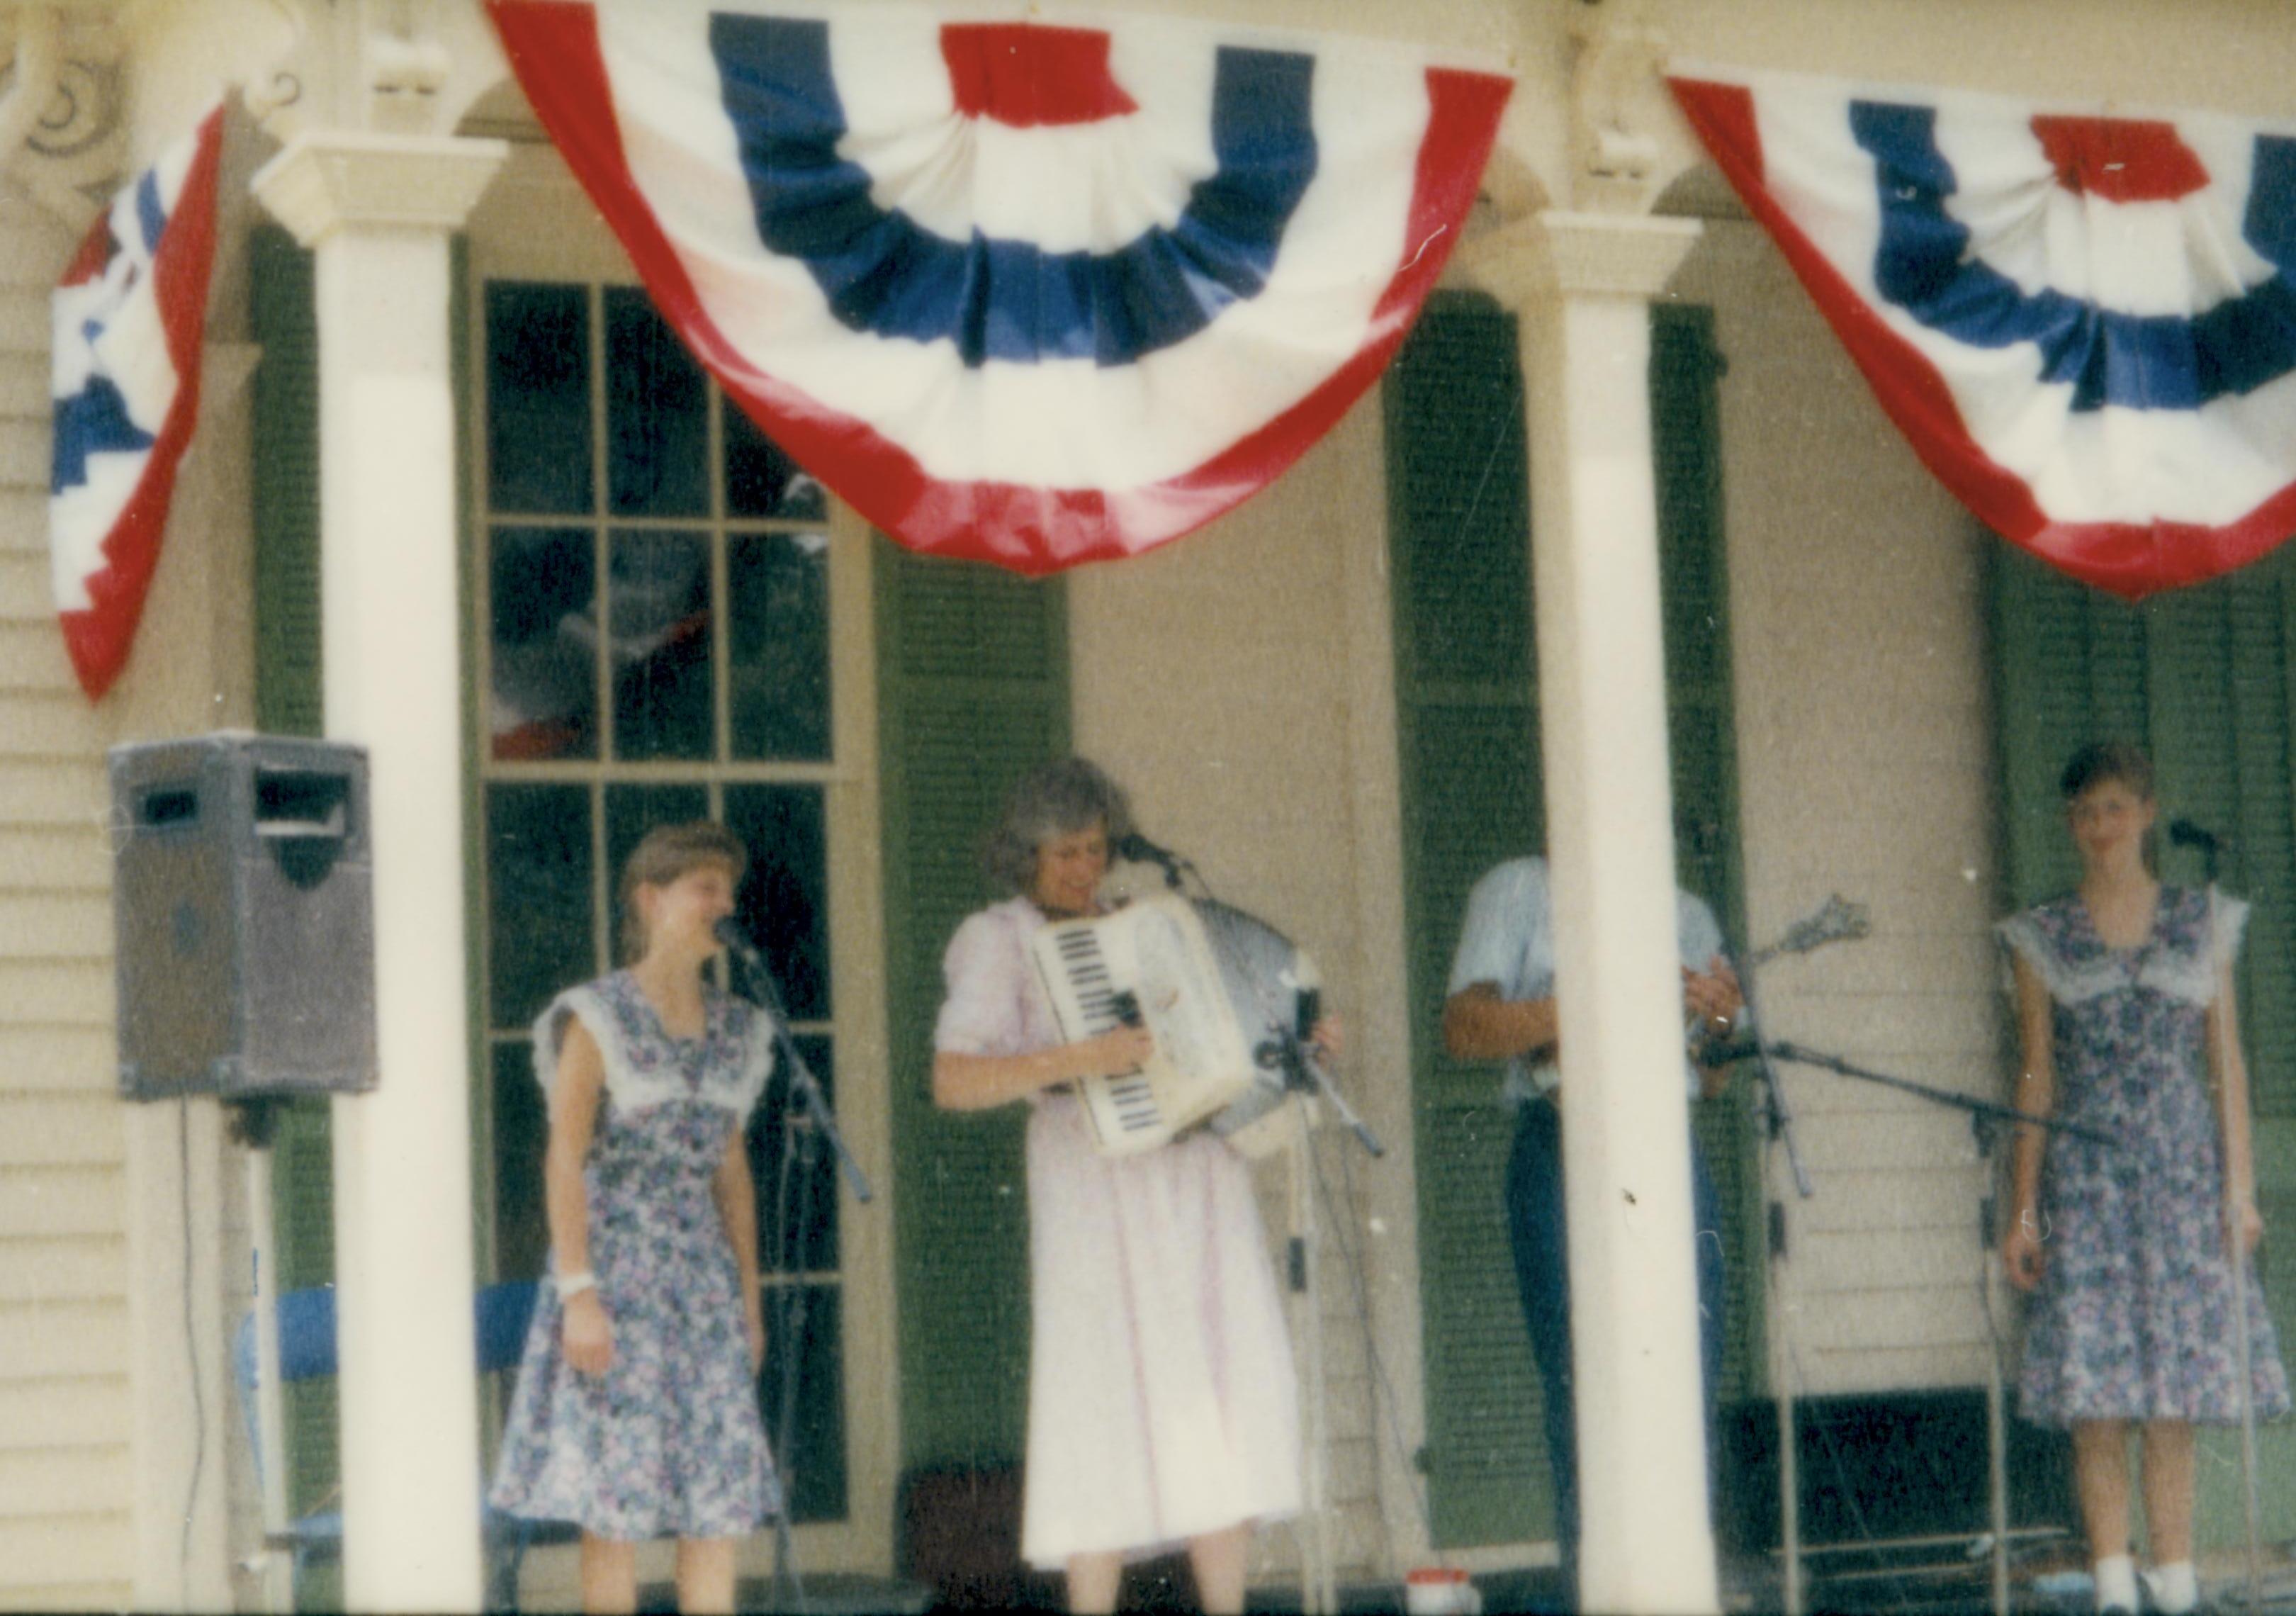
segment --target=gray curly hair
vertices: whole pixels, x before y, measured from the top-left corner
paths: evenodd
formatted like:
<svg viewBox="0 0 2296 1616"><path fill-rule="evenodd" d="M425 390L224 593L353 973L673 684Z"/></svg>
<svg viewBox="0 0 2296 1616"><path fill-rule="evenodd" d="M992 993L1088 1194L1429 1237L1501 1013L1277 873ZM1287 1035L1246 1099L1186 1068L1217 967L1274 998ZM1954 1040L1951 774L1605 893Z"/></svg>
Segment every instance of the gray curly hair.
<svg viewBox="0 0 2296 1616"><path fill-rule="evenodd" d="M1096 826L1105 829L1111 843L1134 832L1134 823L1126 793L1096 766L1082 758L1068 757L1040 763L1014 785L983 848L984 865L991 880L1012 893L1026 893L1034 882L1038 849L1047 841Z"/></svg>

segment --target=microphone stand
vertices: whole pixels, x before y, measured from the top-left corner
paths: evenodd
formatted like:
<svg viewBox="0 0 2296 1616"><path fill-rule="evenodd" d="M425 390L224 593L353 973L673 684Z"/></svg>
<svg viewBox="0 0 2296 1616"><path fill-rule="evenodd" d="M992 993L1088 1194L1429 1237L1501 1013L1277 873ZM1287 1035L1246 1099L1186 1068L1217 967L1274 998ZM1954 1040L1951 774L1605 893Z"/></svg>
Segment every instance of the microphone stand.
<svg viewBox="0 0 2296 1616"><path fill-rule="evenodd" d="M2230 1086L2218 1081L2222 1180L2221 1210L2228 1247L2241 1411L2240 1437L2243 1474L2246 1588L2248 1610L2262 1607L2261 1526L2259 1491L2249 1278L2250 1259L2237 1215L2237 1202L2229 1157L2234 1122ZM2218 881L2221 839L2201 831L2194 837L2203 852L2209 917L2210 968L2212 986L2216 986L2221 918ZM2218 1059L2227 1066L2238 1057L2238 1029L2231 1022L2225 992L2213 993L2209 1012Z"/></svg>
<svg viewBox="0 0 2296 1616"><path fill-rule="evenodd" d="M1229 939L1216 931L1210 940L1239 980L1253 981L1270 1034L1252 1050L1258 1066L1281 1074L1287 1101L1296 1112L1297 1128L1290 1145L1291 1172L1287 1283L1299 1308L1300 1352L1304 1363L1306 1471L1303 1527L1300 1533L1303 1612L1331 1613L1339 1609L1328 1512L1329 1405L1320 1275L1321 1236L1315 1207L1314 1121L1309 1101L1319 1095L1371 1157L1382 1157L1385 1146L1341 1095L1305 1037L1317 1013L1313 988L1301 991L1290 1014L1281 1014ZM1171 891L1183 894L1183 874L1193 877L1205 902L1217 902L1192 861L1139 838L1128 838L1115 849L1119 857L1159 865Z"/></svg>
<svg viewBox="0 0 2296 1616"><path fill-rule="evenodd" d="M857 1202L871 1202L873 1190L839 1130L817 1079L789 1030L789 1019L775 980L760 955L729 919L716 929L748 982L748 996L767 1017L791 1102L784 1111L782 1215L776 1221L782 1257L790 1259L789 1283L780 1286L776 1322L782 1356L777 1427L783 1499L775 1524L776 1596L785 1584L791 1595L790 1607L801 1613L808 1610L795 1556L791 1522L796 1498L796 1417L799 1385L805 1355L808 1272L812 1229L800 1222L792 1239L788 1213L793 1200L809 1218L812 1196L787 1193L798 1172L818 1159L791 1124L801 1108L809 1135L827 1140Z"/></svg>
<svg viewBox="0 0 2296 1616"><path fill-rule="evenodd" d="M1774 1062L1800 1063L1918 1096L1931 1103L1963 1112L1970 1118L1981 1161L1988 1164L1988 1192L1980 1218L1980 1247L1989 1254L1994 1236L1990 1164L1998 1136L2005 1128L2031 1127L2071 1135L2117 1149L2120 1141L2098 1129L2051 1118L2035 1117L1995 1103L1885 1073L1785 1040L1756 1040L1751 1049L1731 1048L1712 1052L1719 1055L1752 1054L1759 1057L1767 1091L1775 1101L1779 1093ZM2009 1608L2005 1413L1997 1340L1988 1381L1988 1473L1993 1606L1998 1616L2005 1616ZM1797 1564L1798 1494L1791 1479L1794 1436L1786 1392L1781 1391L1781 1471L1787 1560L1785 1609L1789 1616L1800 1616L1801 1595ZM1783 1207L1774 1207L1770 1242L1775 1271L1784 1256ZM1990 1335L1992 1292L1989 1256L1984 1275L1984 1300ZM1795 1156L1796 1184L1804 1199L1812 1194L1807 1176Z"/></svg>
<svg viewBox="0 0 2296 1616"><path fill-rule="evenodd" d="M728 922L719 927L718 938L737 959L750 985L752 1000L766 1013L774 1035L778 1057L789 1079L791 1094L801 1101L811 1124L830 1144L857 1202L869 1202L873 1193L863 1170L847 1145L823 1096L821 1087L788 1030L788 1019L775 978L758 953Z"/></svg>
<svg viewBox="0 0 2296 1616"><path fill-rule="evenodd" d="M1766 1201L1766 1247L1775 1326L1773 1336L1783 1341L1784 1350L1777 1355L1775 1377L1779 1470L1783 1616L1802 1616L1804 1607L1800 1542L1798 1452L1793 1384L1798 1358L1791 1334L1798 1311L1786 1292L1791 1282L1785 1202ZM1815 1196L1815 1185L1799 1146L1792 1116L1769 1047L1757 1038L1752 1048L1762 1093L1759 1117L1767 1144L1774 1152L1783 1151L1798 1196L1806 1201ZM1765 1025L1759 1000L1758 972L1751 960L1739 982L1750 1024L1758 1029Z"/></svg>

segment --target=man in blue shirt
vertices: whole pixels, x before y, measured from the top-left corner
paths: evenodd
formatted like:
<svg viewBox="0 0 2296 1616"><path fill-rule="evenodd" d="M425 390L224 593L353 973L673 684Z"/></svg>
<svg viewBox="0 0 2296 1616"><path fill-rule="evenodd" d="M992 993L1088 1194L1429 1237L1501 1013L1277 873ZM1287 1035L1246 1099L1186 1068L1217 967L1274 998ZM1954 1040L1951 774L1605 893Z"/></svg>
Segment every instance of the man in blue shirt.
<svg viewBox="0 0 2296 1616"><path fill-rule="evenodd" d="M1506 1063L1502 1095L1518 1115L1505 1183L1506 1214L1521 1304L1545 1391L1546 1440L1555 1489L1557 1530L1567 1581L1574 1587L1578 1526L1575 1411L1572 1389L1568 1253L1563 1190L1552 903L1545 859L1528 856L1491 869L1473 888L1450 977L1444 1016L1445 1046L1455 1060ZM1695 1054L1734 1031L1745 1005L1718 923L1702 899L1677 891L1677 926L1683 975L1688 1095L1718 1094L1727 1069L1701 1065ZM1693 1168L1702 1357L1710 1439L1722 1347L1723 1267L1718 1199L1693 1139Z"/></svg>

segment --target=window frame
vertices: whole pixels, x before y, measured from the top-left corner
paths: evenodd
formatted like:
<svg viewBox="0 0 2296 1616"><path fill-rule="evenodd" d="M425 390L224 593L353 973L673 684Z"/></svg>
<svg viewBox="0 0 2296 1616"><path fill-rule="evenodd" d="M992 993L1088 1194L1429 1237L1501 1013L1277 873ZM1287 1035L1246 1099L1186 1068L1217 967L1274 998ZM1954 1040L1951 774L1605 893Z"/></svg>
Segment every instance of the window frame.
<svg viewBox="0 0 2296 1616"><path fill-rule="evenodd" d="M616 514L606 483L605 290L639 285L633 268L551 146L526 138L472 217L461 262L465 433L466 708L470 841L469 947L472 1039L474 1191L485 1210L479 1235L480 1272L495 1273L496 1179L492 1074L497 1049L525 1041L525 1029L497 1027L489 1006L493 960L486 921L491 882L486 862L488 786L499 783L581 784L590 791L594 950L611 960L611 894L606 859L606 791L612 783L704 785L714 815L730 787L806 784L821 792L826 861L827 957L832 995L827 1016L793 1022L791 1032L832 1041L838 1124L880 1198L863 1208L840 1183L838 1267L808 1280L833 1283L840 1294L846 1504L844 1518L799 1525L796 1545L806 1563L824 1569L880 1571L890 1564L898 1434L895 1401L878 1394L893 1379L895 1355L887 1073L872 545L866 524L832 496L822 521L728 517L724 511L722 406L712 406L708 423L712 514L694 519ZM621 762L611 756L612 692L602 661L596 756L581 759L498 761L491 753L487 697L491 672L490 537L498 526L590 528L603 587L611 533L632 528L710 534L714 759ZM486 287L497 280L574 283L588 288L593 509L581 515L493 514L488 504ZM729 546L738 534L803 531L827 536L830 759L737 761L731 758ZM744 1541L742 1573L769 1571L771 1533Z"/></svg>

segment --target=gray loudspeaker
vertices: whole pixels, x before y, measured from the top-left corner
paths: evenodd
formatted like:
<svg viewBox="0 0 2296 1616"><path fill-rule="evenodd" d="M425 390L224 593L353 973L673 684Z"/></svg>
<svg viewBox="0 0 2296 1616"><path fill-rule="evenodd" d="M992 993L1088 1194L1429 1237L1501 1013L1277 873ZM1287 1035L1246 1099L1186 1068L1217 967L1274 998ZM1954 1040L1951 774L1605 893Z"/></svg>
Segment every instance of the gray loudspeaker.
<svg viewBox="0 0 2296 1616"><path fill-rule="evenodd" d="M189 1092L233 1097L371 1089L376 1082L372 864L365 756L357 746L293 738L229 734L114 748L109 755L116 840L115 890L120 1091L127 1099L153 1099Z"/></svg>

